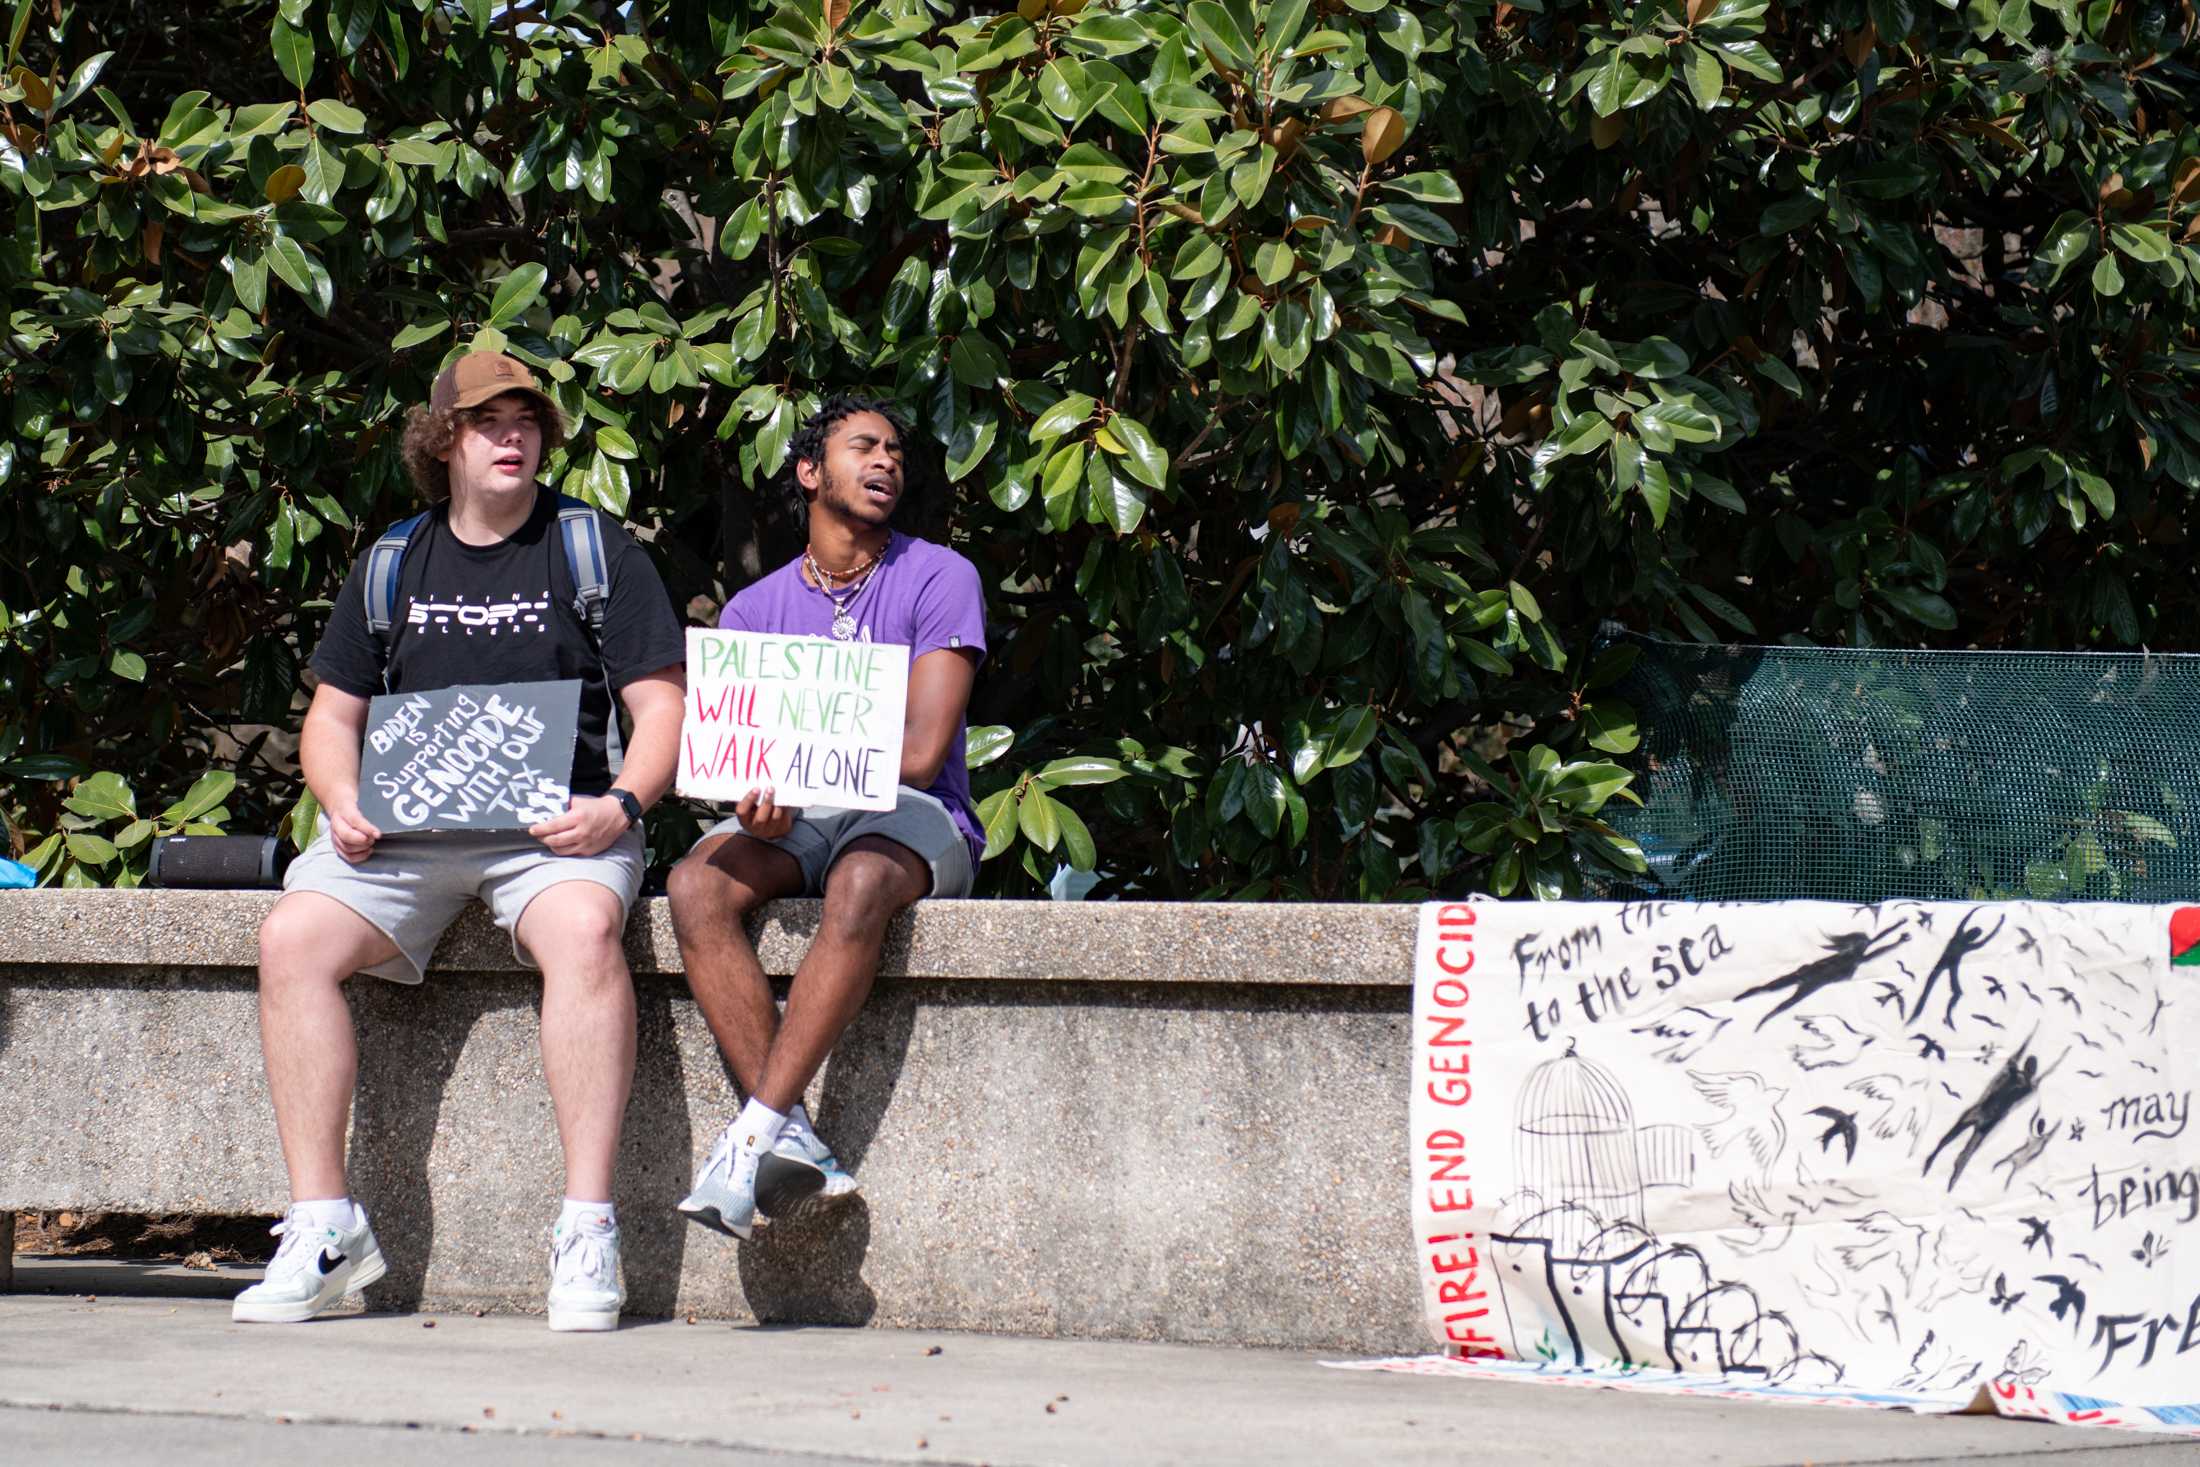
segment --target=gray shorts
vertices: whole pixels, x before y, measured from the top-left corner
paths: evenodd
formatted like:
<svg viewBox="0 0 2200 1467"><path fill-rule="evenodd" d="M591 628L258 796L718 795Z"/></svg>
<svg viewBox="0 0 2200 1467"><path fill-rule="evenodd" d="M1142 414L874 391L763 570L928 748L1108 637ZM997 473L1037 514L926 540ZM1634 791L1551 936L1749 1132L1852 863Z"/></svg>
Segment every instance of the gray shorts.
<svg viewBox="0 0 2200 1467"><path fill-rule="evenodd" d="M932 874L931 896L949 898L967 897L975 879L970 847L944 803L930 793L900 785L896 807L889 811L853 810L821 806L801 809L789 834L769 843L793 857L800 866L803 884L801 895L817 896L823 893L826 874L851 841L867 836L881 836L908 848L928 864ZM708 830L703 839L746 833L737 817L729 817Z"/></svg>
<svg viewBox="0 0 2200 1467"><path fill-rule="evenodd" d="M524 966L540 968L518 939L516 928L529 903L544 891L567 881L591 881L610 890L620 899L623 920L639 892L646 858L639 828L629 830L608 848L594 857L556 856L523 832L383 836L366 860L354 865L335 851L323 816L314 842L287 868L284 890L317 892L342 903L378 929L399 948L399 956L363 971L396 982L418 984L442 933L472 899L487 905L497 925L512 934L514 956Z"/></svg>

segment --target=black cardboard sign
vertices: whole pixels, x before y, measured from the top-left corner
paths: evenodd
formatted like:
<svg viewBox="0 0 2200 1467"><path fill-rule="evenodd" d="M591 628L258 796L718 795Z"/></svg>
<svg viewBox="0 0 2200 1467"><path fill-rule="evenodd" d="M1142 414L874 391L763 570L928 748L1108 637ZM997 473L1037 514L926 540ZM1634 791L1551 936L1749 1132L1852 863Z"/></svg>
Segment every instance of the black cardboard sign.
<svg viewBox="0 0 2200 1467"><path fill-rule="evenodd" d="M424 692L378 696L371 700L362 756L359 805L364 817L385 834L524 829L567 810L578 717L579 680L494 685L460 685Z"/></svg>

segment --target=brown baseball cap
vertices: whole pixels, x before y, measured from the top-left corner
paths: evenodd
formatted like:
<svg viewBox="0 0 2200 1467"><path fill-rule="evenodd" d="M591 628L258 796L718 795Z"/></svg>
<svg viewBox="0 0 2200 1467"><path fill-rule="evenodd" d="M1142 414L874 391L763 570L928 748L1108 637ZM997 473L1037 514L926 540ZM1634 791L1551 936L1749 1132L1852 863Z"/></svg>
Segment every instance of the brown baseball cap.
<svg viewBox="0 0 2200 1467"><path fill-rule="evenodd" d="M544 392L531 370L523 363L507 355L485 351L470 353L457 359L437 376L431 390L429 408L438 412L475 407L507 392L525 392L536 398L547 413L557 414L555 402Z"/></svg>

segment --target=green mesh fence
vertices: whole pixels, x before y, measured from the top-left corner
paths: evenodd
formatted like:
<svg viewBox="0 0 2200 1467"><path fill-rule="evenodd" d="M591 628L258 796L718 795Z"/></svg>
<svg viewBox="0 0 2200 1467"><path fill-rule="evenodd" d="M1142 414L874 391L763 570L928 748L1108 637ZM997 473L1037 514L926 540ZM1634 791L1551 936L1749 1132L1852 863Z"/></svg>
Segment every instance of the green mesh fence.
<svg viewBox="0 0 2200 1467"><path fill-rule="evenodd" d="M1613 882L1606 894L1656 893L1693 900L1812 898L1843 900L2020 898L2170 902L2200 897L2200 656L1700 646L1626 636L1642 655L1615 691L1636 708L1642 741L1629 763L1645 807L1614 801L1605 813L1644 848L1651 874Z"/></svg>

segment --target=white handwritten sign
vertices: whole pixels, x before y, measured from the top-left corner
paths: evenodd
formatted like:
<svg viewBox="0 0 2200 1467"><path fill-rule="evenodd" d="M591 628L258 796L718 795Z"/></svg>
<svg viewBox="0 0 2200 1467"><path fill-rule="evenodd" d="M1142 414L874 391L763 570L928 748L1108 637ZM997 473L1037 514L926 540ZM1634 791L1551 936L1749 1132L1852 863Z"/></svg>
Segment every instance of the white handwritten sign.
<svg viewBox="0 0 2200 1467"><path fill-rule="evenodd" d="M678 779L680 794L735 803L753 790L769 787L780 806L886 810L894 807L902 749L909 659L907 646L763 633L689 629L687 665L688 692Z"/></svg>
<svg viewBox="0 0 2200 1467"><path fill-rule="evenodd" d="M359 809L369 822L385 832L524 829L567 810L580 690L577 680L494 685L463 685L422 692L379 696L371 699L362 755Z"/></svg>

